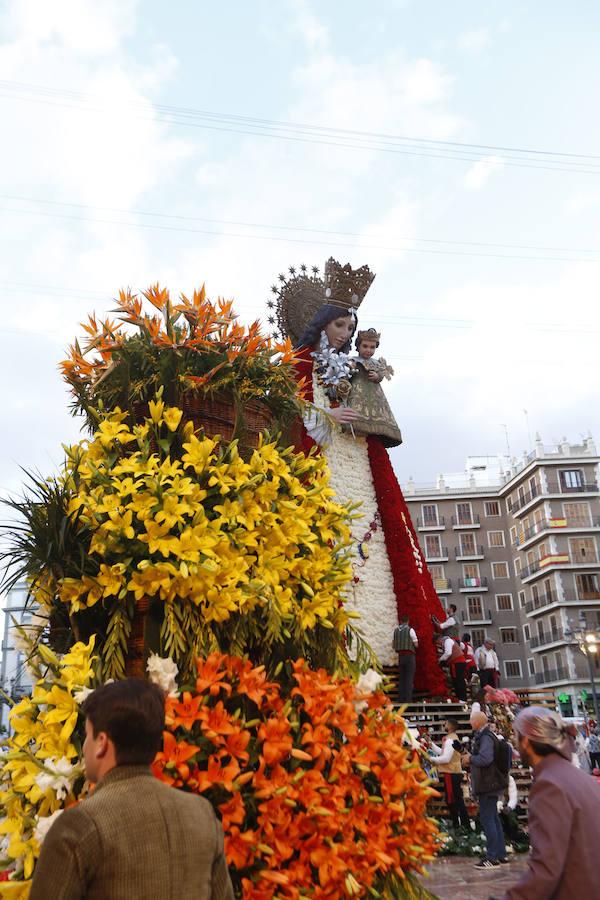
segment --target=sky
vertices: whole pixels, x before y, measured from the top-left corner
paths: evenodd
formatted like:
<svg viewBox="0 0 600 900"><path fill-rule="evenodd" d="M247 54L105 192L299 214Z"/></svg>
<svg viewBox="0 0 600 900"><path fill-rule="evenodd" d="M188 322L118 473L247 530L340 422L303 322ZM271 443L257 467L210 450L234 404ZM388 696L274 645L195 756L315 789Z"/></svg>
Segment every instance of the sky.
<svg viewBox="0 0 600 900"><path fill-rule="evenodd" d="M441 471L461 471L468 454L523 453L538 430L547 445L565 435L575 443L590 430L599 441L598 368L600 253L600 122L596 111L600 72L597 44L600 7L590 0L576 4L393 0L312 3L305 0L158 3L152 0L6 0L0 4L0 398L4 438L0 446L0 491L19 491L24 469L52 474L62 461L61 443L79 440L81 423L68 415L69 397L57 367L88 313L107 314L120 287L144 288L159 280L176 295L205 283L210 297L232 297L243 321L265 316L270 284L292 264L322 265L330 255L355 266L368 263L378 275L360 310L360 326L383 330L380 352L396 370L386 390L405 440L391 455L400 481L432 482Z"/></svg>

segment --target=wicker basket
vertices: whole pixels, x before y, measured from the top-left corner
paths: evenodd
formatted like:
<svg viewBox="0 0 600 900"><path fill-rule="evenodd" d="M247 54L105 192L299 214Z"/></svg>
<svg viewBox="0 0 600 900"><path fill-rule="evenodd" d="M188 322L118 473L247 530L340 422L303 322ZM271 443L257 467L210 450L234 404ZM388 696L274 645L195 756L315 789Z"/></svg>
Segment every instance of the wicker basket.
<svg viewBox="0 0 600 900"><path fill-rule="evenodd" d="M195 430L202 428L206 436L212 437L218 434L226 443L238 436L241 445L252 448L257 448L261 434L272 426L273 416L266 405L257 401L250 401L244 405L242 418L243 422L242 433L236 433L236 407L232 396L225 394L206 395L198 391L188 391L183 396L183 404L184 420L193 421Z"/></svg>
<svg viewBox="0 0 600 900"><path fill-rule="evenodd" d="M141 678L145 677L146 647L145 635L146 629L146 622L150 605L150 600L146 597L142 597L136 604L134 615L132 621L131 631L128 642L128 648L125 663L125 674L129 677L137 677Z"/></svg>
<svg viewBox="0 0 600 900"><path fill-rule="evenodd" d="M223 442L229 442L235 437L239 439L241 447L258 448L260 435L273 425L273 416L269 408L259 401L249 401L244 405L242 417L243 427L240 433L236 433L236 407L232 394L221 394L207 395L198 390L185 392L182 398L183 420L193 422L195 431L202 429L207 437L221 436ZM141 423L149 416L148 403L138 401L133 404L133 414L136 422ZM152 450L157 450L153 439Z"/></svg>

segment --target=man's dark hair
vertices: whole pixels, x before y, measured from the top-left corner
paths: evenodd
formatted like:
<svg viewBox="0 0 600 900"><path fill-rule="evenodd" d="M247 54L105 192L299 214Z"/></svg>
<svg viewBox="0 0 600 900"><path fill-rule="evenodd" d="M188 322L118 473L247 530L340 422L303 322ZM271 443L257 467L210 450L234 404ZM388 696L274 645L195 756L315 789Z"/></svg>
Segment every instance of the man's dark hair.
<svg viewBox="0 0 600 900"><path fill-rule="evenodd" d="M402 624L409 623L410 619L408 615L406 614L401 614L399 618L399 623Z"/></svg>
<svg viewBox="0 0 600 900"><path fill-rule="evenodd" d="M453 719L448 718L446 721L448 726L450 726L450 730L454 732L458 731L458 723Z"/></svg>
<svg viewBox="0 0 600 900"><path fill-rule="evenodd" d="M456 612L457 610L457 606L454 604L450 604L449 608L452 612Z"/></svg>
<svg viewBox="0 0 600 900"><path fill-rule="evenodd" d="M115 745L117 765L150 765L161 745L165 721L164 694L158 686L139 678L127 678L122 680L100 686L89 695L82 705L82 712L91 724L94 736L104 731Z"/></svg>
<svg viewBox="0 0 600 900"><path fill-rule="evenodd" d="M464 633L462 637L463 642L471 642L471 637L470 633Z"/></svg>

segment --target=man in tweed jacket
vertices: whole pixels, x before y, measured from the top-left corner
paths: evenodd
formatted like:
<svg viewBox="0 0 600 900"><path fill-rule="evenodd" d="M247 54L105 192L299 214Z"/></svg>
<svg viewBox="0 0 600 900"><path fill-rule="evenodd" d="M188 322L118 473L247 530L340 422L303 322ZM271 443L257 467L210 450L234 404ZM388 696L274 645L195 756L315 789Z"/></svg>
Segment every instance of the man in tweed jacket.
<svg viewBox="0 0 600 900"><path fill-rule="evenodd" d="M97 783L93 795L60 814L46 836L35 872L29 900L202 900L233 900L233 891L224 855L222 829L210 804L205 799L171 788L153 776L149 767L161 742L164 725L164 700L159 688L140 679L130 678L100 687L87 698L83 707L86 718L84 757L87 779Z"/></svg>

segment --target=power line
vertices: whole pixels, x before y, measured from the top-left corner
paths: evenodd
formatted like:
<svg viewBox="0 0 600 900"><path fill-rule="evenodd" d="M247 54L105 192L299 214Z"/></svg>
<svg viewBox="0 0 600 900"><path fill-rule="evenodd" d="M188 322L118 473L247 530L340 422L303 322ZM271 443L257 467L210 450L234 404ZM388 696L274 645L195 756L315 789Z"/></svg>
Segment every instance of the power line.
<svg viewBox="0 0 600 900"><path fill-rule="evenodd" d="M171 220L207 223L238 227L242 227L349 237L363 237L365 232L357 232L292 225L234 220L225 220L213 218L151 211L136 209L126 209L93 205L10 194L0 194L0 199L26 203L78 209ZM413 236L390 235L391 239L402 241L453 246L468 246L490 248L529 250L548 252L581 253L600 254L600 248L582 248L549 246L450 239L420 238Z"/></svg>
<svg viewBox="0 0 600 900"><path fill-rule="evenodd" d="M328 241L271 235L264 235L166 225L158 223L140 222L130 222L42 210L33 210L4 207L0 207L0 211L20 215L30 215L121 227L129 227L180 233L199 234L208 236L225 237L246 240L300 244L313 246L340 247L367 250L380 250L393 253L411 253L454 256L545 262L572 262L595 263L599 260L579 257L544 256L480 252L424 247L403 247L352 242Z"/></svg>
<svg viewBox="0 0 600 900"><path fill-rule="evenodd" d="M473 163L491 151L495 151L506 166L600 175L600 166L587 160L600 160L599 156L583 154L434 140L314 125L308 125L197 110L165 105L135 102L122 105L146 113L150 110L154 115L139 116L148 120L158 120L169 124L315 144L322 144L350 149L392 153L423 158L456 160ZM11 81L0 81L0 87L9 92L0 95L9 99L24 100L98 112L107 112L110 108L105 105L93 106L93 102L102 104L102 98L80 92L48 88Z"/></svg>

